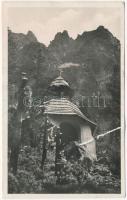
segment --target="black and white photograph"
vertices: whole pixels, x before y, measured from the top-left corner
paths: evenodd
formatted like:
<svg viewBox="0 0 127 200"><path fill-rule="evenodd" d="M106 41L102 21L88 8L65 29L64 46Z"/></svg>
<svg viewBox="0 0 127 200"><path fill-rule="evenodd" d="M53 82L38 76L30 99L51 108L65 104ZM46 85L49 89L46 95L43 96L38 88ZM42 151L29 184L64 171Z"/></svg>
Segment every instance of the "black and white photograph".
<svg viewBox="0 0 127 200"><path fill-rule="evenodd" d="M100 194L104 197L110 195L115 195L119 197L124 194L125 181L124 168L124 60L124 42L123 38L124 20L124 2L103 2L21 2L5 3L3 7L5 42L4 58L6 58L3 77L5 77L3 86L5 95L4 102L6 106L4 121L6 131L3 131L4 149L5 158L4 163L6 176L6 193L11 196L18 194L22 195L27 194L34 194L38 195L49 194L78 194L89 195L94 194L95 196Z"/></svg>

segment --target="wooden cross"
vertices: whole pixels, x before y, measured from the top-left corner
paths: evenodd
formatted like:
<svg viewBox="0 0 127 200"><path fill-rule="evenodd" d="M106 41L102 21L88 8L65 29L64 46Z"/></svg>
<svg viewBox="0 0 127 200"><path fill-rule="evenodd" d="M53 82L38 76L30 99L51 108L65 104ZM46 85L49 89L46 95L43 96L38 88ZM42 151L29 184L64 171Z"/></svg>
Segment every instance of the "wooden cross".
<svg viewBox="0 0 127 200"><path fill-rule="evenodd" d="M58 69L59 71L59 75L61 76L63 71L64 70L60 68Z"/></svg>

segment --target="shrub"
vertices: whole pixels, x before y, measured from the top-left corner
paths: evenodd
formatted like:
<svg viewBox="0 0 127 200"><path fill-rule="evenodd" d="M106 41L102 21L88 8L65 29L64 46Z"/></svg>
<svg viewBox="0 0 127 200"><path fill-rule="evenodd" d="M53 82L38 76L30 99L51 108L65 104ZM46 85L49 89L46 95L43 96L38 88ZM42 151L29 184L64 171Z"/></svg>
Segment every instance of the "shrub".
<svg viewBox="0 0 127 200"><path fill-rule="evenodd" d="M18 193L19 191L19 184L18 180L13 174L9 172L8 175L8 193Z"/></svg>

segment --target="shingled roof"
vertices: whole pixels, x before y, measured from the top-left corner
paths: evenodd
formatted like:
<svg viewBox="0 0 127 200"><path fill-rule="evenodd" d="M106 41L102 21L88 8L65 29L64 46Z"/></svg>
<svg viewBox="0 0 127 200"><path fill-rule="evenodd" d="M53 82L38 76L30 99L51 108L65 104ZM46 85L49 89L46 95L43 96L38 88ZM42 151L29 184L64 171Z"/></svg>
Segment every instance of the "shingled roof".
<svg viewBox="0 0 127 200"><path fill-rule="evenodd" d="M87 118L80 110L77 106L65 98L60 98L62 99L53 99L49 101L45 102L44 106L45 108L45 113L48 114L63 115L76 115L88 122L95 126L96 126L96 123L95 123Z"/></svg>
<svg viewBox="0 0 127 200"><path fill-rule="evenodd" d="M50 87L55 86L64 86L69 87L69 84L64 80L62 76L57 77L53 82L52 80L52 83L50 85Z"/></svg>

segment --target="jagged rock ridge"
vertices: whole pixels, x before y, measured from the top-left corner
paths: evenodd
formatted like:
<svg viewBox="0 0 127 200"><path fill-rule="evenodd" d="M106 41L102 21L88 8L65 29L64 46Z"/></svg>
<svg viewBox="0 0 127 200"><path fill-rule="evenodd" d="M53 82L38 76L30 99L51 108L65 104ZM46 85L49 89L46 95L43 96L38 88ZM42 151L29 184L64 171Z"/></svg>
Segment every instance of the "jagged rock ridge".
<svg viewBox="0 0 127 200"><path fill-rule="evenodd" d="M9 53L9 82L10 86L13 83L19 86L20 75L22 71L26 71L31 81L31 84L33 88L33 92L36 96L38 92L41 97L50 83L58 74L58 66L66 62L78 63L81 67L73 67L65 69L63 73L64 78L68 81L75 92L75 96L83 95L84 96L91 96L99 91L101 95L105 96L110 99L114 99L113 92L111 92L111 85L112 85L120 82L119 72L120 70L120 44L119 40L112 35L112 33L102 26L99 26L96 30L83 32L82 34L77 36L75 40L70 37L67 31L57 33L53 41L52 40L50 44L47 48L44 44L39 43L34 35L31 31L28 31L27 35L15 33L9 30L9 49L8 47ZM95 114L101 108L87 108L87 112L93 119L97 120ZM115 95L119 100L119 88ZM114 80L113 84L112 83L113 79Z"/></svg>

